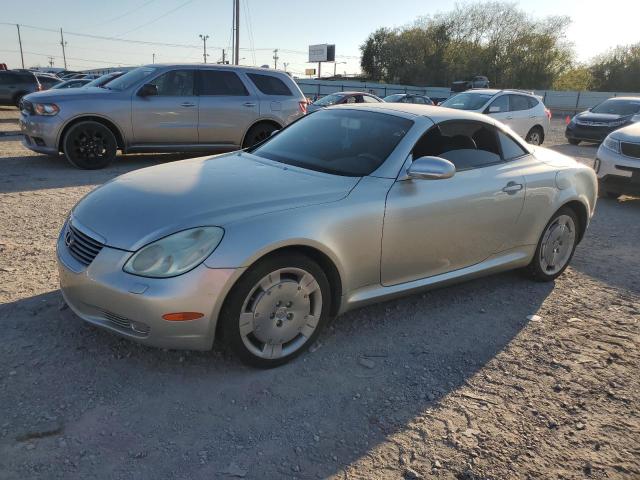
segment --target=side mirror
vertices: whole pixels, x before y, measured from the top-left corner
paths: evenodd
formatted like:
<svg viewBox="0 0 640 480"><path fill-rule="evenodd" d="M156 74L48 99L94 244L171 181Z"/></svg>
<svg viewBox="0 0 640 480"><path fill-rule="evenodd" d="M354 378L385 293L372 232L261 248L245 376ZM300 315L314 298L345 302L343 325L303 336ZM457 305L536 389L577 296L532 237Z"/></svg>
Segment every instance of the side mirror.
<svg viewBox="0 0 640 480"><path fill-rule="evenodd" d="M430 180L447 179L453 177L456 171L454 164L447 160L439 157L429 156L424 156L413 161L411 165L407 170L408 177L414 179L425 179Z"/></svg>
<svg viewBox="0 0 640 480"><path fill-rule="evenodd" d="M490 106L489 109L489 113L499 113L501 110L502 109L498 106Z"/></svg>
<svg viewBox="0 0 640 480"><path fill-rule="evenodd" d="M150 84L144 84L140 89L137 94L137 95L142 97L153 96L157 96L158 94L158 89L156 85Z"/></svg>

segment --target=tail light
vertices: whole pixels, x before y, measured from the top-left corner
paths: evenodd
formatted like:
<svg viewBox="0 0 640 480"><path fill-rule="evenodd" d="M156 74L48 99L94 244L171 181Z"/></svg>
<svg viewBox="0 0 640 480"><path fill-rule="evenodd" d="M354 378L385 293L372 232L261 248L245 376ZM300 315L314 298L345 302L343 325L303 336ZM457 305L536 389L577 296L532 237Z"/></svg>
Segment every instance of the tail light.
<svg viewBox="0 0 640 480"><path fill-rule="evenodd" d="M299 107L300 111L303 115L307 113L307 104L308 104L307 100L303 100L305 101L299 101Z"/></svg>
<svg viewBox="0 0 640 480"><path fill-rule="evenodd" d="M545 113L549 121L551 121L552 117L552 111L547 108L545 108Z"/></svg>

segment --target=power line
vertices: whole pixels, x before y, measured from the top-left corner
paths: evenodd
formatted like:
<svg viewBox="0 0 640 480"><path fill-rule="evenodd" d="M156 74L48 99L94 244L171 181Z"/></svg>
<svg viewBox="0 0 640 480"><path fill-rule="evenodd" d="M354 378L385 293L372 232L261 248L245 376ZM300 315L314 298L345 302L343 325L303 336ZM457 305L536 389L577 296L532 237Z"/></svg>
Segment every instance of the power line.
<svg viewBox="0 0 640 480"><path fill-rule="evenodd" d="M111 23L124 17L130 15L130 14L139 10L156 1L158 0L148 0L142 4L119 15L110 19L105 20L100 22L100 24L94 26L96 26L96 27L105 25L106 24Z"/></svg>
<svg viewBox="0 0 640 480"><path fill-rule="evenodd" d="M157 17L156 18L136 27L125 32L119 35L121 37L130 33L136 31L153 23L171 14L189 4L195 0L187 0L187 1Z"/></svg>

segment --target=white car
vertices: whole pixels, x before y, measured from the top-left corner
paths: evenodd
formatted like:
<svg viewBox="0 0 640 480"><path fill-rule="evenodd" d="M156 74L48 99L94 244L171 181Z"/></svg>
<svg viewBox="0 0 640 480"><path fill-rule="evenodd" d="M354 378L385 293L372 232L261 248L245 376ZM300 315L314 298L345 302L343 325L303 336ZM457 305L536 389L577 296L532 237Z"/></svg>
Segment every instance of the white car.
<svg viewBox="0 0 640 480"><path fill-rule="evenodd" d="M636 123L612 132L604 139L597 152L594 168L597 174L599 186L599 193L601 197L616 198L622 195L633 195L640 196L640 123Z"/></svg>
<svg viewBox="0 0 640 480"><path fill-rule="evenodd" d="M522 137L529 143L535 145L541 145L544 141L546 132L550 125L551 113L544 105L541 98L531 93L518 90L477 89L460 93L446 100L441 106L455 109L464 110L487 114L510 127L513 131Z"/></svg>

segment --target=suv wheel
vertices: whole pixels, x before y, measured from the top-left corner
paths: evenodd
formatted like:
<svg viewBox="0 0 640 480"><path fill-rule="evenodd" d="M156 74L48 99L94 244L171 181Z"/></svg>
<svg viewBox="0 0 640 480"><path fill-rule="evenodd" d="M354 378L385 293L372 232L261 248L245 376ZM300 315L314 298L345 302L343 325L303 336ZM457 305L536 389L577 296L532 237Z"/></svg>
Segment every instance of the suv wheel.
<svg viewBox="0 0 640 480"><path fill-rule="evenodd" d="M250 128L245 137L243 143L242 148L248 148L253 146L265 140L270 137L273 132L278 130L279 128L273 124L264 122L265 123L259 123Z"/></svg>
<svg viewBox="0 0 640 480"><path fill-rule="evenodd" d="M104 125L94 121L82 121L71 128L64 137L63 146L64 153L68 161L73 165L79 168L86 169L98 169L103 168L110 164L115 158L117 150L117 142L111 130Z"/></svg>
<svg viewBox="0 0 640 480"><path fill-rule="evenodd" d="M16 94L14 98L14 106L17 106L15 107L20 108L20 103L22 99L27 93L28 92L21 92L17 94Z"/></svg>
<svg viewBox="0 0 640 480"><path fill-rule="evenodd" d="M527 143L534 145L542 145L544 138L544 134L542 130L539 126L534 126L528 133L525 139Z"/></svg>
<svg viewBox="0 0 640 480"><path fill-rule="evenodd" d="M578 145L582 142L580 140L574 139L568 139L569 144L574 145Z"/></svg>

